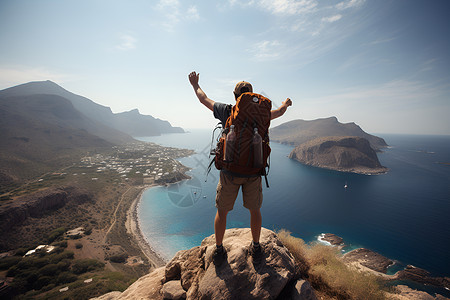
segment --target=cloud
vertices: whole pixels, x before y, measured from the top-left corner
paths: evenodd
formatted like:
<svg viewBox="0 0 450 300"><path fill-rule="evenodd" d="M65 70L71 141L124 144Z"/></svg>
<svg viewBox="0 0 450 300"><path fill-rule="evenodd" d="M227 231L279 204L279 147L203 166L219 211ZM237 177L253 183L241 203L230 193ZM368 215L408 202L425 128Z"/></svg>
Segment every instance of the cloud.
<svg viewBox="0 0 450 300"><path fill-rule="evenodd" d="M160 0L158 4L157 3L156 8L160 13L163 20L160 22L166 31L173 32L180 23L184 21L197 21L200 19L200 15L196 6L193 5L186 9L183 8L181 2L177 0Z"/></svg>
<svg viewBox="0 0 450 300"><path fill-rule="evenodd" d="M360 5L364 4L365 0L348 0L350 1L345 1L341 2L336 5L336 8L340 10L344 10L347 9L362 6Z"/></svg>
<svg viewBox="0 0 450 300"><path fill-rule="evenodd" d="M179 6L180 4L181 3L177 0L160 0L158 4L157 3L158 8L163 9L168 7L171 8L175 8Z"/></svg>
<svg viewBox="0 0 450 300"><path fill-rule="evenodd" d="M402 79L394 80L378 85L354 88L329 96L317 98L315 101L323 103L357 103L360 105L374 105L380 108L382 107L396 110L396 107L406 109L413 107L419 107L431 105L433 101L432 99L439 99L442 95L441 90L433 86L421 82ZM423 100L427 98L427 102Z"/></svg>
<svg viewBox="0 0 450 300"><path fill-rule="evenodd" d="M331 23L335 22L341 19L342 17L342 15L338 14L330 17L326 17L322 18L322 22Z"/></svg>
<svg viewBox="0 0 450 300"><path fill-rule="evenodd" d="M299 1L293 0L260 0L256 2L258 6L274 14L294 15L312 12L314 11L318 4L316 0L303 0Z"/></svg>
<svg viewBox="0 0 450 300"><path fill-rule="evenodd" d="M116 49L124 51L132 50L136 48L137 39L131 34L121 34L119 38L120 38L121 42L116 46Z"/></svg>
<svg viewBox="0 0 450 300"><path fill-rule="evenodd" d="M252 45L254 46L248 50L251 54L252 52L255 60L262 61L274 60L280 58L281 56L281 43L276 40L271 41L265 40Z"/></svg>
<svg viewBox="0 0 450 300"><path fill-rule="evenodd" d="M384 38L378 39L369 43L369 45L373 45L387 43L396 39L395 37L391 38Z"/></svg>
<svg viewBox="0 0 450 300"><path fill-rule="evenodd" d="M60 83L66 82L73 77L73 76L56 72L45 68L39 67L18 66L16 67L0 67L0 88L7 88L12 86L29 82L33 81L37 81L50 80Z"/></svg>
<svg viewBox="0 0 450 300"><path fill-rule="evenodd" d="M191 20L196 21L200 19L200 17L197 9L196 6L191 6L187 11L185 17L186 20Z"/></svg>

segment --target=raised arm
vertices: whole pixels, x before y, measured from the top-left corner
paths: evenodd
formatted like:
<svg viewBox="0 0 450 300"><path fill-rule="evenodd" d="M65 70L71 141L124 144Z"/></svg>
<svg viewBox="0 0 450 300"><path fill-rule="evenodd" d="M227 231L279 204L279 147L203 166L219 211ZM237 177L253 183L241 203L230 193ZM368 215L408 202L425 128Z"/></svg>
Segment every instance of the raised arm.
<svg viewBox="0 0 450 300"><path fill-rule="evenodd" d="M199 81L199 74L194 71L193 71L188 76L190 82L199 101L212 111L213 111L213 107L215 102L209 98L207 96L204 91L200 88L198 81Z"/></svg>
<svg viewBox="0 0 450 300"><path fill-rule="evenodd" d="M292 105L292 103L291 99L287 98L278 109L274 110L271 111L271 120L272 120L281 116L285 113L288 107Z"/></svg>

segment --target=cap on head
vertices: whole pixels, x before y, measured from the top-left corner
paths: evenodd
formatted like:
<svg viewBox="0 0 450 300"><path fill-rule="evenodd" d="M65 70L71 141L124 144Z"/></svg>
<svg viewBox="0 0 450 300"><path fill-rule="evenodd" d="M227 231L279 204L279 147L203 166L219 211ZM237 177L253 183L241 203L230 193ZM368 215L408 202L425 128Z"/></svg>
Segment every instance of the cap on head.
<svg viewBox="0 0 450 300"><path fill-rule="evenodd" d="M249 92L253 92L252 86L250 83L243 81L236 83L236 85L234 91L235 96L237 97L241 95L242 93Z"/></svg>

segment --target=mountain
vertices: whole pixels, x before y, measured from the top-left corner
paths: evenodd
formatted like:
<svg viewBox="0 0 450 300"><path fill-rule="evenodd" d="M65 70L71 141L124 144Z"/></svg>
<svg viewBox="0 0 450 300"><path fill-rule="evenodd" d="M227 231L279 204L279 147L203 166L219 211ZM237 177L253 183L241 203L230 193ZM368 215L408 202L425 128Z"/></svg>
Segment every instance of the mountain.
<svg viewBox="0 0 450 300"><path fill-rule="evenodd" d="M5 89L0 91L0 192L7 186L13 186L22 180L36 177L48 172L65 167L78 160L80 156L91 150L135 141L132 136L146 136L159 135L163 133L184 132L182 128L172 127L169 122L156 119L151 116L141 115L138 110L116 114L108 107L100 105L87 98L72 93L50 81L41 81L28 83Z"/></svg>
<svg viewBox="0 0 450 300"><path fill-rule="evenodd" d="M365 138L355 137L322 137L300 144L290 153L289 157L307 165L339 171L363 174L378 174L387 172L387 168L383 167L379 161L376 153Z"/></svg>
<svg viewBox="0 0 450 300"><path fill-rule="evenodd" d="M164 121L153 117L149 115L143 115L139 113L138 109L135 109L127 112L118 113L114 115L115 123L114 128L118 129L131 135L136 137L141 136L152 136L159 135L162 133L182 133L185 131L179 127L172 127L168 121Z"/></svg>
<svg viewBox="0 0 450 300"><path fill-rule="evenodd" d="M272 141L295 145L299 145L319 137L336 136L352 136L361 137L367 139L374 150L378 151L382 148L388 147L384 139L369 134L363 131L359 126L354 123L348 123L344 124L339 122L336 117L328 117L330 118L319 119L308 121L299 119L284 123L270 130L270 137Z"/></svg>
<svg viewBox="0 0 450 300"><path fill-rule="evenodd" d="M33 177L60 166L65 165L72 160L74 155L86 150L98 147L109 147L115 144L128 142L133 140L130 136L89 119L73 107L72 103L68 100L56 95L4 96L0 95L0 185L20 179Z"/></svg>
<svg viewBox="0 0 450 300"><path fill-rule="evenodd" d="M51 81L38 81L24 84L13 87L0 91L0 97L17 96L28 96L42 94L56 95L69 100L76 109L89 118L105 125L133 136L149 136L160 135L164 133L178 133L185 132L180 127L172 127L169 122L158 119L148 115L142 115L136 110L124 113L114 114L110 108L96 103L88 98L71 93L55 83Z"/></svg>

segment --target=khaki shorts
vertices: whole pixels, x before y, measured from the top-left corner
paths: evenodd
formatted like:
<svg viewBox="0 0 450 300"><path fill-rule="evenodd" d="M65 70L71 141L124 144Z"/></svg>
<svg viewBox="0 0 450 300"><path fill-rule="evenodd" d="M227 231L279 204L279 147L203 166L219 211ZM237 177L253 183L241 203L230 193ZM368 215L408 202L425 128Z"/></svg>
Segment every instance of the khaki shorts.
<svg viewBox="0 0 450 300"><path fill-rule="evenodd" d="M262 191L261 176L246 178L236 177L221 171L219 182L217 187L216 202L216 207L219 209L228 211L232 210L240 188L242 185L243 203L244 207L250 210L261 208L263 198Z"/></svg>

